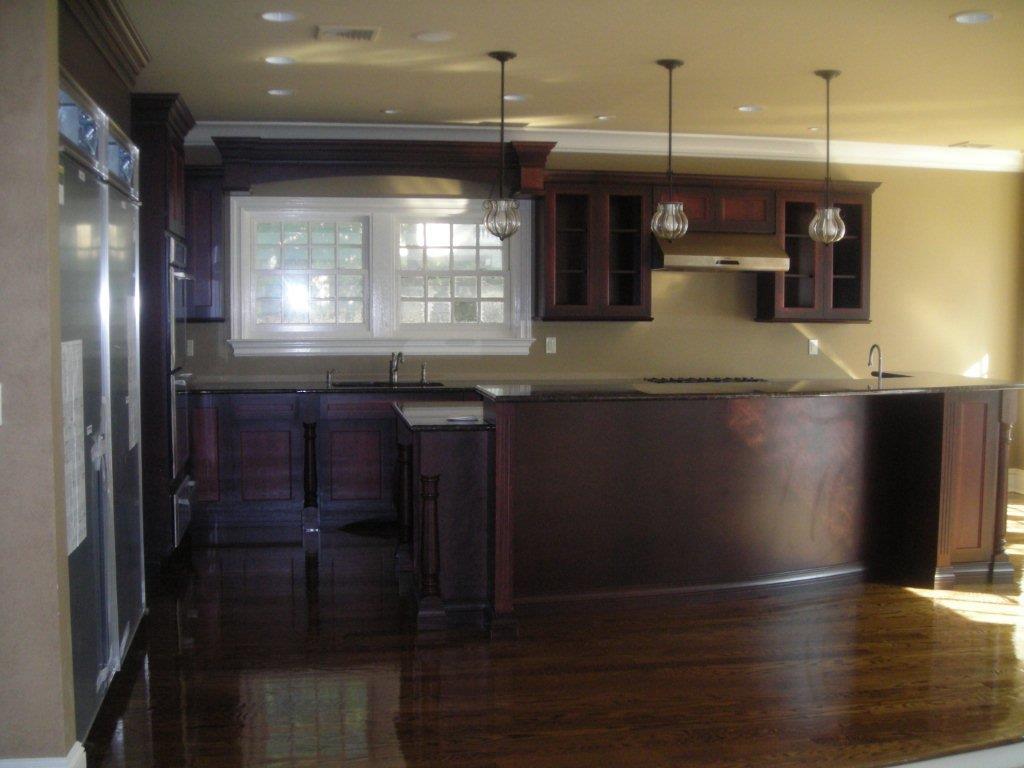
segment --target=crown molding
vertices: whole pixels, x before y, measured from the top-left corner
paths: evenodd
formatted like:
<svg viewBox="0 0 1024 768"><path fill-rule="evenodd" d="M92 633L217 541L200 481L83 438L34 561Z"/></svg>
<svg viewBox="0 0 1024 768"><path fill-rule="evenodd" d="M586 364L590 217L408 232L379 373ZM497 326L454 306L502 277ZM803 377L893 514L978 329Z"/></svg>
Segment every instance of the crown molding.
<svg viewBox="0 0 1024 768"><path fill-rule="evenodd" d="M277 139L477 142L494 140L496 132L493 127L453 125L364 124L297 122L263 122L199 121L186 138L186 146L213 146L213 137ZM1018 173L1024 171L1024 156L1020 151L868 142L832 141L832 161L838 164L884 166ZM702 134L677 134L673 140L677 155L708 158L811 162L823 162L826 157L824 140ZM665 152L665 135L661 133L529 128L505 130L509 141L556 142L553 153L658 156Z"/></svg>
<svg viewBox="0 0 1024 768"><path fill-rule="evenodd" d="M196 124L194 118L180 95L176 93L135 93L131 94L132 124L133 129L144 126L166 126L179 141L187 136Z"/></svg>
<svg viewBox="0 0 1024 768"><path fill-rule="evenodd" d="M150 60L150 55L136 28L119 0L61 0L63 4L77 20L125 85L130 89L134 87L137 76Z"/></svg>

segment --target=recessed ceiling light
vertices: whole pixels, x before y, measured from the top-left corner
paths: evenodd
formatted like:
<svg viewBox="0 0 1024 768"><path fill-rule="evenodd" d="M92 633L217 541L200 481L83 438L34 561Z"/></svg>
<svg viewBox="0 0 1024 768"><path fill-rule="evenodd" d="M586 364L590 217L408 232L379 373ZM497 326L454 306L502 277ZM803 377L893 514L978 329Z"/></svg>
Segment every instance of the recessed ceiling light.
<svg viewBox="0 0 1024 768"><path fill-rule="evenodd" d="M981 10L966 10L952 14L950 18L958 23L968 25L983 24L991 21L995 18L995 14L989 11Z"/></svg>
<svg viewBox="0 0 1024 768"><path fill-rule="evenodd" d="M262 19L269 22L284 23L294 21L298 18L298 14L286 11L269 11L261 14Z"/></svg>
<svg viewBox="0 0 1024 768"><path fill-rule="evenodd" d="M380 110L382 114L387 115L394 115L399 114L401 110L394 108L387 108Z"/></svg>
<svg viewBox="0 0 1024 768"><path fill-rule="evenodd" d="M601 114L596 116L595 114L594 119L598 121L607 121L612 119L615 117L612 115L607 115Z"/></svg>
<svg viewBox="0 0 1024 768"><path fill-rule="evenodd" d="M265 56L265 62L272 65L290 65L295 63L295 59L287 56Z"/></svg>
<svg viewBox="0 0 1024 768"><path fill-rule="evenodd" d="M525 94L508 93L504 95L504 100L510 102L522 102L528 98Z"/></svg>
<svg viewBox="0 0 1024 768"><path fill-rule="evenodd" d="M293 94L293 90L287 89L274 88L267 91L268 95L279 97L284 97L289 96Z"/></svg>
<svg viewBox="0 0 1024 768"><path fill-rule="evenodd" d="M760 105L752 104L748 104L744 105L737 106L738 111L745 113L754 113L763 111L764 107Z"/></svg>
<svg viewBox="0 0 1024 768"><path fill-rule="evenodd" d="M435 31L424 31L416 33L412 37L420 42L433 43L447 42L455 38L455 34L449 31L443 30L437 30Z"/></svg>

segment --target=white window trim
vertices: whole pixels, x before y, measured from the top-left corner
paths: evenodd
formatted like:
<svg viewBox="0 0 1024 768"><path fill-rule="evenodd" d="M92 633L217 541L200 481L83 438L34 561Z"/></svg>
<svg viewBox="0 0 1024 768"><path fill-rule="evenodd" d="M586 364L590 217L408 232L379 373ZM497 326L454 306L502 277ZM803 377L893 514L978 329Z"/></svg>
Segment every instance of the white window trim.
<svg viewBox="0 0 1024 768"><path fill-rule="evenodd" d="M527 355L532 343L532 200L521 200L522 229L507 242L511 288L509 321L499 336L493 328L443 326L452 333L441 339L423 329L402 328L397 321L398 270L395 261L395 244L380 236L380 230L396 232L395 220L414 213L445 217L482 213L481 201L465 199L413 198L340 198L256 197L236 193L230 197L230 283L231 337L228 341L237 356L316 355L386 355L397 351L419 355L459 356L476 355ZM366 301L369 323L357 327L350 337L327 338L306 332L268 333L255 324L251 302L245 301L252 274L251 252L252 217L261 213L280 213L284 218L339 214L370 216L369 280L371 289Z"/></svg>

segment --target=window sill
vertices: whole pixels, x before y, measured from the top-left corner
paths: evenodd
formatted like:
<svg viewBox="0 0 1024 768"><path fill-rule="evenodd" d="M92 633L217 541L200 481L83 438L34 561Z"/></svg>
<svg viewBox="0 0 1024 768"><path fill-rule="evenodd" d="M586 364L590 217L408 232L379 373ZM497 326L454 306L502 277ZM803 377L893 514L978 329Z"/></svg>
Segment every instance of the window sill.
<svg viewBox="0 0 1024 768"><path fill-rule="evenodd" d="M229 339L234 355L240 357L259 356L314 355L328 356L341 355L388 355L394 352L416 355L441 356L522 355L528 355L534 339L505 338L437 340L436 339L399 339L329 340L275 340Z"/></svg>

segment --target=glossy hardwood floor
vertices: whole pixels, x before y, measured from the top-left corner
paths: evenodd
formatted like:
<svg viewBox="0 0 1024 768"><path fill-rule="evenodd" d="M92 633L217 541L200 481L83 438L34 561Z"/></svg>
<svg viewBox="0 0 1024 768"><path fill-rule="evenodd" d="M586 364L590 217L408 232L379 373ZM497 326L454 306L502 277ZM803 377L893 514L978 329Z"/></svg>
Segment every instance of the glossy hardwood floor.
<svg viewBox="0 0 1024 768"><path fill-rule="evenodd" d="M855 584L765 590L755 595L710 595L578 609L572 616L536 610L523 616L518 641L489 641L470 632L418 643L410 633L393 579L392 544L388 539L325 532L318 566L308 574L301 543L195 548L174 589L151 600L151 614L87 744L90 768L153 766L276 766L527 766L567 768L602 766L881 766L1019 739L1024 730L1024 619L1019 590L971 588L941 592ZM1010 510L1010 552L1018 566L1024 554L1024 498L1015 498Z"/></svg>

